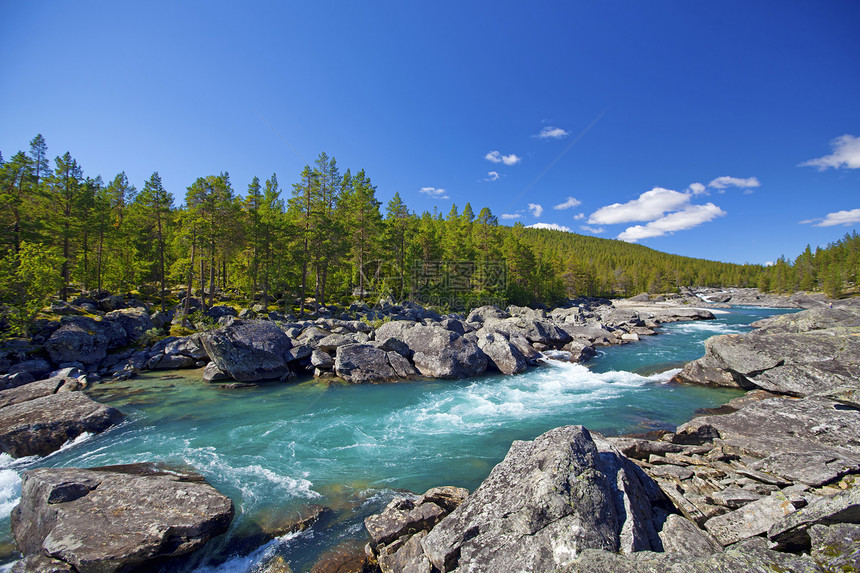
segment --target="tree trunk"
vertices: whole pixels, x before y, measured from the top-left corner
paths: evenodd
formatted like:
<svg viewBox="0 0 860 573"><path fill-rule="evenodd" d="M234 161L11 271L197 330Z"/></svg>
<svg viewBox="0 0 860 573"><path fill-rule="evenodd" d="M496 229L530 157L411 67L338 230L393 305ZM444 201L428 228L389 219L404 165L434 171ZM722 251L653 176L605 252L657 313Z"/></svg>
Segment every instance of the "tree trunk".
<svg viewBox="0 0 860 573"><path fill-rule="evenodd" d="M188 320L188 316L190 305L190 299L192 294L193 276L195 249L195 241L192 239L191 259L188 271L188 277L185 302L184 304L183 315L181 326L187 329Z"/></svg>

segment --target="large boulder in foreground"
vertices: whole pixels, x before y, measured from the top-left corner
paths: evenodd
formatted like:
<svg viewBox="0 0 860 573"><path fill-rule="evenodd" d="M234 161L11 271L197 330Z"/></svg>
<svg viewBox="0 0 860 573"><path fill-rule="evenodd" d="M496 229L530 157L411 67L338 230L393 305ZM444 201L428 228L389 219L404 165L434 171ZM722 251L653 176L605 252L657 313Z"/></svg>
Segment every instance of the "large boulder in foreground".
<svg viewBox="0 0 860 573"><path fill-rule="evenodd" d="M292 359L289 353L292 344L286 334L272 322L255 320L236 320L231 324L205 333L201 338L205 351L217 369L237 381L248 382L283 378L291 373L287 362Z"/></svg>
<svg viewBox="0 0 860 573"><path fill-rule="evenodd" d="M233 518L234 511L232 501L219 493L194 472L163 469L150 463L88 469L66 468L46 468L23 472L22 500L12 513L12 532L19 549L25 555L24 570L40 562L60 570L67 564L81 572L112 572L132 569L147 570L154 565L154 560L186 554L202 547L209 539L226 531Z"/></svg>
<svg viewBox="0 0 860 573"><path fill-rule="evenodd" d="M44 456L57 450L67 442L76 438L85 432L99 433L123 420L123 415L115 408L98 403L79 392L58 392L0 408L0 452L5 452L14 457L37 455Z"/></svg>
<svg viewBox="0 0 860 573"><path fill-rule="evenodd" d="M421 541L424 553L432 565L442 572L455 570L461 565L470 572L525 571L554 571L569 564L586 548L625 552L661 549L651 503L660 496L655 485L640 469L605 442L599 447L588 431L580 426L568 426L551 430L530 442L515 441L506 457L462 504L433 528Z"/></svg>

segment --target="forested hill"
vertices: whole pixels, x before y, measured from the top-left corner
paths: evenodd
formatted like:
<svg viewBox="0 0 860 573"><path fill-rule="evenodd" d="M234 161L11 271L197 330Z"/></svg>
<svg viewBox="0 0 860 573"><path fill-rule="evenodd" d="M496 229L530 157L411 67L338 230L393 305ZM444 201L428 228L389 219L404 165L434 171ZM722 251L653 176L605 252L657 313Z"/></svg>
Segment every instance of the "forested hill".
<svg viewBox="0 0 860 573"><path fill-rule="evenodd" d="M487 302L529 304L554 302L575 295L629 296L643 291L668 292L683 286L757 286L782 290L828 287L834 294L855 283L860 242L856 233L826 248L806 252L793 263L781 258L775 267L728 264L661 253L639 245L557 231L503 226L487 206L476 213L468 203L447 213L412 213L397 192L383 207L368 173L341 169L334 159L323 153L285 188L274 175L236 187L227 172L201 176L185 189L165 189L157 171L138 190L122 172L106 182L101 176L88 176L68 151L50 162L45 140L38 134L28 148L0 161L0 301L30 317L49 296L80 290L104 289L113 292L156 292L164 305L181 297L184 292L206 293L211 305L218 290L244 301L261 300L302 312L307 304L347 303L357 298L409 298L458 309Z"/></svg>

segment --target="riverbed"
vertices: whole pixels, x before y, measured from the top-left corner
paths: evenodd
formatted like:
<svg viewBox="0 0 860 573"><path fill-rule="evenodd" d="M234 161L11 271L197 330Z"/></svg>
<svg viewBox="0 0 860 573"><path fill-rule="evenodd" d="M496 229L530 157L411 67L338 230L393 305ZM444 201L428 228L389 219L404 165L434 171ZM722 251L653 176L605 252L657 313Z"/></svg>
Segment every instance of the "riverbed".
<svg viewBox="0 0 860 573"><path fill-rule="evenodd" d="M664 325L658 334L624 346L606 347L586 365L547 360L546 365L515 376L491 375L463 381L420 380L387 384L355 385L305 379L290 384L276 383L232 389L202 381L202 371L151 372L128 381L99 383L86 391L91 397L120 409L128 417L122 424L98 436L84 436L49 457L15 460L0 454L0 563L9 564L14 558L8 518L20 495L20 471L36 467L93 466L153 461L192 467L234 502L237 514L230 531L180 567L186 571L245 572L278 555L284 558L296 572L308 570L322 555L363 546L366 540L362 519L380 510L400 489L420 492L442 484L474 489L504 456L513 440L528 440L558 425L579 424L608 435L673 429L700 409L718 406L741 394L735 390L678 385L668 381L681 365L702 355L702 342L712 335L745 332L750 322L787 310L746 307L715 311L718 320ZM316 506L327 508L313 527L301 532L290 532L296 522Z"/></svg>

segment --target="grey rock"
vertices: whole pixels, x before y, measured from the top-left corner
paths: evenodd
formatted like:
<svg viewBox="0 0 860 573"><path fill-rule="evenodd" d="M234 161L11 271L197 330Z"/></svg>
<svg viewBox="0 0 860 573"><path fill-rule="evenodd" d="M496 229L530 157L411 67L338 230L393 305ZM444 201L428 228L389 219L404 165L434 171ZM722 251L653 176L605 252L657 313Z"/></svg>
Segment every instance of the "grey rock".
<svg viewBox="0 0 860 573"><path fill-rule="evenodd" d="M0 391L0 408L25 402L57 393L65 386L69 385L65 390L78 390L82 388L77 378L80 373L77 369L65 369L60 371L53 377L33 382L14 388ZM75 377L69 376L74 373Z"/></svg>
<svg viewBox="0 0 860 573"><path fill-rule="evenodd" d="M189 336L176 338L172 340L165 346L164 351L165 355L181 355L190 357L196 360L209 359L202 341L202 335L198 333Z"/></svg>
<svg viewBox="0 0 860 573"><path fill-rule="evenodd" d="M18 372L0 376L0 390L15 388L33 382L35 379L31 373L27 372Z"/></svg>
<svg viewBox="0 0 860 573"><path fill-rule="evenodd" d="M856 486L829 497L823 497L775 522L768 530L768 538L776 543L778 548L796 550L809 548L810 542L808 531L813 525L831 525L839 523L860 523L860 488Z"/></svg>
<svg viewBox="0 0 860 573"><path fill-rule="evenodd" d="M811 541L811 557L827 571L843 572L848 571L860 571L860 524L836 524L831 526L817 525L812 526L808 531Z"/></svg>
<svg viewBox="0 0 860 573"><path fill-rule="evenodd" d="M386 338L393 337L405 342L413 353L412 359L416 368L422 375L434 378L464 378L482 374L487 368L487 357L475 343L451 331L435 326L416 325L412 326L401 325L401 320L382 325L376 332L376 339L379 341ZM389 324L396 326L385 329ZM379 330L383 330L381 338Z"/></svg>
<svg viewBox="0 0 860 573"><path fill-rule="evenodd" d="M716 492L711 495L711 499L718 504L733 509L737 509L754 501L761 500L763 496L752 491L738 487L730 486L723 490Z"/></svg>
<svg viewBox="0 0 860 573"><path fill-rule="evenodd" d="M226 531L233 517L233 502L213 489L196 473L173 470L164 470L149 464L88 469L64 468L30 470L23 473L22 500L12 513L12 531L19 549L27 556L45 556L70 564L77 571L111 572L152 567L162 559L189 553L201 547L212 537Z"/></svg>
<svg viewBox="0 0 860 573"><path fill-rule="evenodd" d="M292 343L284 332L271 322L254 320L236 320L233 324L207 332L201 338L207 354L217 368L235 380L244 382L281 378L291 373L287 362L293 358L288 354Z"/></svg>
<svg viewBox="0 0 860 573"><path fill-rule="evenodd" d="M387 351L387 356L388 360L398 377L403 378L411 378L419 375L418 371L415 368L409 361L409 360L399 353L392 351Z"/></svg>
<svg viewBox="0 0 860 573"><path fill-rule="evenodd" d="M759 535L766 532L783 517L795 511L794 507L788 498L781 492L777 492L768 497L755 501L729 513L710 518L704 524L705 528L722 544L726 546L747 538Z"/></svg>
<svg viewBox="0 0 860 573"><path fill-rule="evenodd" d="M453 512L439 523L422 541L425 553L433 565L441 571L452 571L461 564L470 571L549 571L567 565L585 548L594 547L617 551L624 545L638 545L638 543L621 544L622 533L630 541L647 528L644 524L651 521L651 515L619 515L618 507L627 507L631 512L650 504L624 499L636 488L634 482L643 478L626 465L616 452L603 452L615 460L605 459L587 430L577 425L553 429L530 442L514 442L505 459L495 467L477 490ZM638 487L645 491L646 486L639 482ZM652 523L651 534L657 537Z"/></svg>
<svg viewBox="0 0 860 573"><path fill-rule="evenodd" d="M607 437L606 439L625 456L636 459L648 459L650 455L663 455L670 452L675 453L685 451L682 445L659 441L625 437Z"/></svg>
<svg viewBox="0 0 860 573"><path fill-rule="evenodd" d="M422 539L427 535L426 531L421 531L409 537L407 541L395 548L391 548L393 552L383 551L378 558L379 568L384 573L433 573L433 568L423 550Z"/></svg>
<svg viewBox="0 0 860 573"><path fill-rule="evenodd" d="M24 373L28 373L36 380L47 378L52 370L51 366L46 360L39 358L23 361L11 366L8 371L9 374Z"/></svg>
<svg viewBox="0 0 860 573"><path fill-rule="evenodd" d="M504 334L489 332L482 329L478 332L477 343L478 347L485 353L488 359L488 365L505 374L514 374L523 372L527 369L528 365L524 356L517 348L508 341Z"/></svg>
<svg viewBox="0 0 860 573"><path fill-rule="evenodd" d="M510 317L510 313L492 305L484 306L473 309L469 314L466 320L467 322L478 323L483 323L487 318L504 319Z"/></svg>
<svg viewBox="0 0 860 573"><path fill-rule="evenodd" d="M350 344L354 344L360 342L357 336L351 335L331 334L317 341L317 348L327 353L334 353L339 346Z"/></svg>
<svg viewBox="0 0 860 573"><path fill-rule="evenodd" d="M691 478L694 474L692 470L688 468L670 464L668 464L655 466L647 471L653 477L657 477L674 479L679 481Z"/></svg>
<svg viewBox="0 0 860 573"><path fill-rule="evenodd" d="M91 319L86 319L67 323L63 325L50 336L45 345L51 359L54 363L75 362L80 362L87 365L97 364L106 357L108 346L108 338L99 328L95 321Z"/></svg>
<svg viewBox="0 0 860 573"><path fill-rule="evenodd" d="M150 369L157 370L184 369L195 368L198 361L192 357L175 354L166 355L157 358L156 362L148 366Z"/></svg>
<svg viewBox="0 0 860 573"><path fill-rule="evenodd" d="M110 311L103 317L103 322L108 323L114 322L121 327L126 334L128 342L133 342L137 340L147 331L155 327L146 309L141 307Z"/></svg>
<svg viewBox="0 0 860 573"><path fill-rule="evenodd" d="M335 366L335 361L329 353L319 349L313 351L311 355L311 365L316 368L319 368L323 370L330 370Z"/></svg>
<svg viewBox="0 0 860 573"><path fill-rule="evenodd" d="M370 344L352 344L338 347L335 359L334 369L338 376L351 383L358 383L391 381L398 378L397 374L390 364L388 359L387 352Z"/></svg>
<svg viewBox="0 0 860 573"><path fill-rule="evenodd" d="M767 399L752 403L732 414L698 417L678 427L674 438L683 440L700 434L718 438L724 451L763 460L754 466L770 474L771 478L779 478L778 483L809 480L811 485L819 484L824 477L857 471L860 465L860 411L823 398L813 397L798 399L781 397Z"/></svg>
<svg viewBox="0 0 860 573"><path fill-rule="evenodd" d="M416 503L416 498L400 497L389 503L382 513L371 516L365 519L365 526L374 544L378 546L388 544L405 535L413 534L419 531L428 531L442 519L447 513L443 508L431 502Z"/></svg>
<svg viewBox="0 0 860 573"><path fill-rule="evenodd" d="M203 373L203 379L208 382L215 382L227 380L231 380L231 377L219 369L214 362L209 362L205 367Z"/></svg>
<svg viewBox="0 0 860 573"><path fill-rule="evenodd" d="M508 334L515 333L521 334L530 342L543 344L555 348L559 348L572 340L572 336L563 329L547 319L518 316L507 319L488 319L484 321L484 328L490 331L495 331Z"/></svg>
<svg viewBox="0 0 860 573"><path fill-rule="evenodd" d="M226 317L237 317L238 315L237 311L232 307L225 305L215 305L206 310L205 315L216 320Z"/></svg>
<svg viewBox="0 0 860 573"><path fill-rule="evenodd" d="M99 433L120 422L124 416L114 408L97 403L79 392L60 392L0 408L0 451L7 453L13 457L36 455L44 456L57 450L68 441L73 439L86 432Z"/></svg>
<svg viewBox="0 0 860 573"><path fill-rule="evenodd" d="M668 553L675 553L680 555L696 557L704 557L718 553L722 551L722 546L712 535L700 529L691 520L676 514L668 514L659 535L664 551Z"/></svg>

